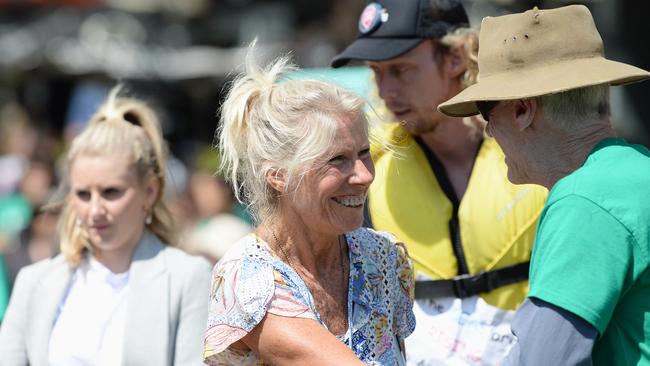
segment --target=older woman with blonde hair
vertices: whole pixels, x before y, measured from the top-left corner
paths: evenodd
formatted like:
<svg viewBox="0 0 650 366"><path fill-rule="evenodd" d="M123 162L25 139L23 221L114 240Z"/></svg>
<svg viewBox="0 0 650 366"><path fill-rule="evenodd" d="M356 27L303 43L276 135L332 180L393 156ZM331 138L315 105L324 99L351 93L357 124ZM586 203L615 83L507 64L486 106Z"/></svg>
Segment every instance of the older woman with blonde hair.
<svg viewBox="0 0 650 366"><path fill-rule="evenodd" d="M60 223L60 237L61 255L26 267L19 273L0 333L0 351L3 365L178 365L201 364L201 340L207 314L207 304L203 298L209 289L210 267L206 260L190 256L171 246L174 242L174 231L170 214L161 198L165 183L166 160L164 143L157 118L152 110L139 100L117 96L120 88L115 88L106 102L91 120L88 127L73 141L67 156L67 191Z"/></svg>
<svg viewBox="0 0 650 366"><path fill-rule="evenodd" d="M296 69L283 58L262 69L249 54L245 71L234 82L221 109L220 145L224 166L237 190L238 198L248 202L259 223L254 233L241 240L215 265L204 355L206 363L213 365L350 365L368 363L380 365L401 365L405 363L403 341L415 327L412 309L412 265L402 244L390 235L361 227L366 194L375 174L369 151L368 124L363 112L364 101L352 93L326 82L311 80L283 80L283 75Z"/></svg>

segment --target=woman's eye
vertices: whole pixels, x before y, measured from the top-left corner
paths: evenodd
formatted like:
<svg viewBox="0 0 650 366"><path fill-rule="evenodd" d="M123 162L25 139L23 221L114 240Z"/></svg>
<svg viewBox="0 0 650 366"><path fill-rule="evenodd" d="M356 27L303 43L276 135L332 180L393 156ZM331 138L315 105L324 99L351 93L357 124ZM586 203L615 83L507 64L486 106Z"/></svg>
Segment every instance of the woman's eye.
<svg viewBox="0 0 650 366"><path fill-rule="evenodd" d="M370 149L368 148L365 149L360 151L359 153L359 157L361 158L365 158L369 156L370 156Z"/></svg>
<svg viewBox="0 0 650 366"><path fill-rule="evenodd" d="M344 161L344 156L340 155L339 155L332 158L327 162L331 164L336 164L340 163Z"/></svg>
<svg viewBox="0 0 650 366"><path fill-rule="evenodd" d="M78 198L83 201L87 201L90 200L91 196L89 191L79 190L74 192L77 197Z"/></svg>
<svg viewBox="0 0 650 366"><path fill-rule="evenodd" d="M116 188L108 188L103 190L102 195L105 198L109 200L115 199L119 198L122 194L124 192L120 189Z"/></svg>

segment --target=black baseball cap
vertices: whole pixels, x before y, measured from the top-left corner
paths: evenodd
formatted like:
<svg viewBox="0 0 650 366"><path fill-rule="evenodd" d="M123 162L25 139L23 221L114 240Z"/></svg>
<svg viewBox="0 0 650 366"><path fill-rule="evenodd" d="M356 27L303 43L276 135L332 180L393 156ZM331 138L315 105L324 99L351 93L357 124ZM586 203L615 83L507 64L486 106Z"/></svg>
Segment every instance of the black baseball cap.
<svg viewBox="0 0 650 366"><path fill-rule="evenodd" d="M331 66L335 68L346 65L351 59L377 61L390 59L402 55L413 48L426 39L433 38L440 38L456 28L469 26L469 20L466 12L460 0L379 0L368 3L359 18L359 33L356 40L332 60Z"/></svg>

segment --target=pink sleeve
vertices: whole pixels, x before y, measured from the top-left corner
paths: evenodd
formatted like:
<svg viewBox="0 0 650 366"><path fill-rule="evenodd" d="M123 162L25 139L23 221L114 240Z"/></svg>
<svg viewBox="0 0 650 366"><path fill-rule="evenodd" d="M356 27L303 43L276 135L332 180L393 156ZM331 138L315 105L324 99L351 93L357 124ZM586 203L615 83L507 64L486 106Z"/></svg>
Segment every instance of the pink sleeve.
<svg viewBox="0 0 650 366"><path fill-rule="evenodd" d="M233 343L241 339L255 327L268 312L280 316L316 319L314 312L306 305L300 302L293 294L292 290L284 281L281 275L270 266L261 262L245 259L239 259L219 262L213 271L213 276L208 323L204 341L204 363L211 365L222 365L227 358L255 357L251 350L239 355L228 347Z"/></svg>
<svg viewBox="0 0 650 366"><path fill-rule="evenodd" d="M316 316L309 307L297 300L293 294L291 289L277 282L276 283L274 293L269 303L267 310L267 312L280 316L291 317L308 318L316 320Z"/></svg>

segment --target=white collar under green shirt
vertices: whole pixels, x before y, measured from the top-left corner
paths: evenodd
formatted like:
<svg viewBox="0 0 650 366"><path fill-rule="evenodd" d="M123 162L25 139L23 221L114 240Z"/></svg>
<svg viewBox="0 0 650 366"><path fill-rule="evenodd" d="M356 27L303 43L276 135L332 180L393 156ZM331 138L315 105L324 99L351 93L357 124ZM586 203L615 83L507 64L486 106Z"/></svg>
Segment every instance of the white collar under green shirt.
<svg viewBox="0 0 650 366"><path fill-rule="evenodd" d="M125 325L129 272L115 274L91 256L88 256L76 270L71 280L68 291L61 301L60 310L54 324L50 339L48 360L50 365L95 365L99 366L108 365L118 365L122 363L122 353Z"/></svg>

